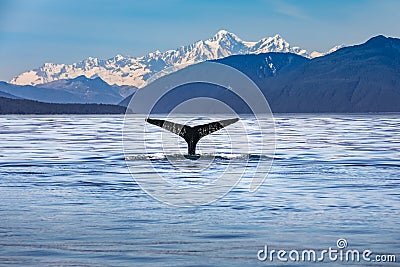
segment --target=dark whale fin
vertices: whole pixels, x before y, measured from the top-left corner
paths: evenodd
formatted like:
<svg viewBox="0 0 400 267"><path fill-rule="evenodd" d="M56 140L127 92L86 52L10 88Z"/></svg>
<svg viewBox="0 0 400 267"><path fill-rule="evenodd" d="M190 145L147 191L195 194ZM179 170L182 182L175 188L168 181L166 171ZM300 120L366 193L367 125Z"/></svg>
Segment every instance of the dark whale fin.
<svg viewBox="0 0 400 267"><path fill-rule="evenodd" d="M147 122L165 129L184 138L188 145L188 152L189 156L195 156L196 145L201 138L205 136L221 129L225 127L238 121L238 118L223 120L202 125L194 126L195 127L180 124L164 120L153 119L147 118L146 121Z"/></svg>

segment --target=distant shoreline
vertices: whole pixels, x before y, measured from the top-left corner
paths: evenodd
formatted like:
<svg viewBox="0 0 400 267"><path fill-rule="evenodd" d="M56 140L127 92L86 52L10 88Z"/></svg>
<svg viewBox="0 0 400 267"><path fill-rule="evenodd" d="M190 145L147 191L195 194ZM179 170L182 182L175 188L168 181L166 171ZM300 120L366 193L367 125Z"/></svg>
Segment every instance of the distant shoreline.
<svg viewBox="0 0 400 267"><path fill-rule="evenodd" d="M98 114L109 115L122 115L126 114L126 107L118 105L89 103L88 104L62 103L49 103L32 100L22 99L15 99L0 97L0 115L94 115ZM317 114L330 115L344 115L348 114L355 115L394 114L399 114L400 111L383 111L361 112L334 112L330 111L326 112L319 111L317 112L272 112L275 116L284 115L313 115ZM152 113L155 115L167 115L164 113ZM247 113L238 113L238 115L252 115ZM129 112L130 115L135 113Z"/></svg>
<svg viewBox="0 0 400 267"><path fill-rule="evenodd" d="M41 102L33 100L21 99L15 99L0 97L0 114L3 115L58 115L79 114L83 115L108 114L126 114L126 107L121 106L117 105L107 104L79 104L49 103Z"/></svg>

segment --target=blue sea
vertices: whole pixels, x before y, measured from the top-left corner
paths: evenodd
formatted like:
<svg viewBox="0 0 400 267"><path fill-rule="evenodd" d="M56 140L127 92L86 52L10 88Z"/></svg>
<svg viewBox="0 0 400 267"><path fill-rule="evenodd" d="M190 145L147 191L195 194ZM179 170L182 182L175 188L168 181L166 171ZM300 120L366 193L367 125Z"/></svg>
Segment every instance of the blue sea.
<svg viewBox="0 0 400 267"><path fill-rule="evenodd" d="M210 152L206 142L199 144L199 151L213 157L215 169L209 169L196 179L202 161L194 161L189 164L176 160L186 171L193 167L193 172L183 172L177 182L195 185L215 176L221 166L232 164L232 172L257 165L252 161L267 162L271 165L262 175L269 175L256 192L249 192L247 182L239 182L225 195L209 203L198 206L181 207L167 204L154 198L141 188L133 176L140 173L142 177L155 175L153 169L147 167L149 160L163 173L171 173L168 156L156 151L158 137L149 140L149 150L135 152L135 141L129 155L124 153L123 136L124 117L111 115L93 116L66 115L60 116L0 116L0 266L275 266L339 266L345 265L366 266L395 266L400 260L400 114L276 114L275 118L276 148L273 159L246 155L234 151L234 147L218 147L218 142L211 142L215 149ZM372 252L371 261L349 262L325 259L319 263L289 260L284 262L276 258L263 261L259 259L266 247L270 250L300 251L311 250L321 251L330 247L338 249L338 239L346 242L346 249L368 250ZM372 261L376 255L396 255L397 263ZM186 195L172 194L170 199L179 200ZM243 123L251 124L251 118L242 117Z"/></svg>

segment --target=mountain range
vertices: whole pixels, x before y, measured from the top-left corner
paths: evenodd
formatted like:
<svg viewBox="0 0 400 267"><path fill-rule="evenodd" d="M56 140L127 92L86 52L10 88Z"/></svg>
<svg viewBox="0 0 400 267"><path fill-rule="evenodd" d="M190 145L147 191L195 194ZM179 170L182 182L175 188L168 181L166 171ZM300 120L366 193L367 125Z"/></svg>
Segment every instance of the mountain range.
<svg viewBox="0 0 400 267"><path fill-rule="evenodd" d="M275 78L258 81L270 102L271 109L276 112L357 112L361 113L370 112L400 112L400 39L386 37L381 35L372 38L363 44L343 48L328 55L310 60L292 71Z"/></svg>
<svg viewBox="0 0 400 267"><path fill-rule="evenodd" d="M154 80L149 73L162 69L163 75L156 75L158 83L162 83L165 73L170 78L180 72L191 71L192 67L188 66L182 69L177 64L206 64L201 61L210 58L218 58L211 60L236 68L251 78L259 87L268 100L273 112L400 112L400 39L381 36L374 37L363 44L345 47L338 46L324 54L314 54L312 58L306 51L288 45L279 35L254 43L242 41L237 36L221 30L214 38L175 50L171 50L164 53L158 52L158 60L147 54L148 63L153 62L145 67L147 74L138 77L145 83ZM74 78L60 79L54 76L55 80L35 85L22 85L0 82L0 97L17 100L26 99L52 103L95 103L128 105L132 94L139 90L146 90L147 86L140 88L130 85L110 85L96 73L91 77L80 75ZM227 90L207 84L198 83L181 86L161 101L155 110L162 113L167 112L176 104L192 97L209 96L224 101L231 102L236 111L240 113L248 112L234 96L228 94ZM278 50L278 52L261 53L262 51ZM113 73L119 78L121 69ZM134 71L124 78L137 73ZM86 71L95 71L88 67ZM12 103L4 100L3 104ZM45 72L39 72L47 77ZM232 53L239 55L228 56Z"/></svg>
<svg viewBox="0 0 400 267"><path fill-rule="evenodd" d="M181 66L185 66L208 60L213 60L226 57L233 55L254 54L273 52L288 52L297 54L306 57L314 57L323 56L325 53L314 52L310 53L296 46L292 46L278 34L272 37L263 38L255 42L244 41L234 34L224 30L220 30L216 35L206 40L200 40L192 44L180 47L174 50L169 50L164 52L156 51L140 57L133 57L118 55L112 58L106 60L90 57L80 62L71 64L66 64L46 63L38 68L23 73L13 78L9 83L19 85L37 85L65 79L71 79L81 76L85 76L89 78L94 78L99 77L107 83L111 85L127 85L139 88L145 86L147 81L154 75L162 71L168 73ZM330 53L335 51L342 46L336 46L328 52Z"/></svg>
<svg viewBox="0 0 400 267"><path fill-rule="evenodd" d="M20 86L4 82L0 82L0 91L4 94L9 94L15 97L50 103L93 103L116 104L124 98L134 92L138 88L131 86L122 86L110 85L105 82L99 77L91 79L82 75L75 78L55 81L35 86L27 85Z"/></svg>
<svg viewBox="0 0 400 267"><path fill-rule="evenodd" d="M270 53L254 55L238 55L220 59L215 61L236 68L251 78L259 87L267 99L273 112L305 112L309 113L320 112L400 112L400 39L377 36L363 44L342 48L330 54L312 59L307 58L291 53ZM192 83L183 85L173 90L160 100L152 110L156 113L167 113L173 109L175 105L196 97L210 97L227 103L238 113L249 113L248 108L231 94L229 90L210 84ZM157 82L161 87L165 78L171 79L175 75L182 75L178 72L186 72L186 76L190 75L191 66L168 76L160 78ZM127 106L130 100L129 96L119 104Z"/></svg>

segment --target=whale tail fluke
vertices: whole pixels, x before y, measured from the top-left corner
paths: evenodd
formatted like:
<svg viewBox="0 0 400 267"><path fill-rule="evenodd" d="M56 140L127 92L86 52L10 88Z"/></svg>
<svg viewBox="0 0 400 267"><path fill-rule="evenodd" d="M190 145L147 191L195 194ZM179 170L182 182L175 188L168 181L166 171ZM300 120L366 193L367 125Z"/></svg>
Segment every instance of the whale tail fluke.
<svg viewBox="0 0 400 267"><path fill-rule="evenodd" d="M146 122L160 127L180 136L180 137L184 138L188 145L188 152L189 156L195 156L196 145L201 138L221 129L238 121L239 118L228 119L214 122L202 125L193 126L184 125L164 120L146 118Z"/></svg>

